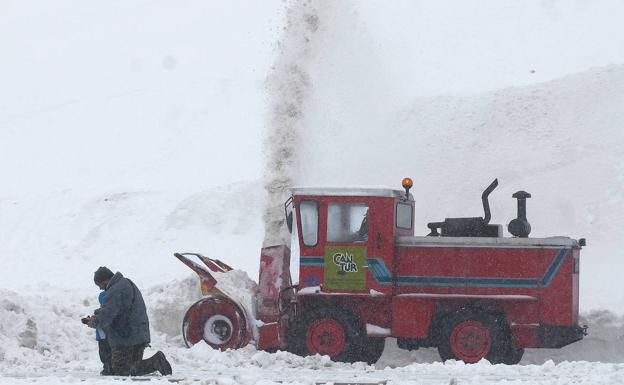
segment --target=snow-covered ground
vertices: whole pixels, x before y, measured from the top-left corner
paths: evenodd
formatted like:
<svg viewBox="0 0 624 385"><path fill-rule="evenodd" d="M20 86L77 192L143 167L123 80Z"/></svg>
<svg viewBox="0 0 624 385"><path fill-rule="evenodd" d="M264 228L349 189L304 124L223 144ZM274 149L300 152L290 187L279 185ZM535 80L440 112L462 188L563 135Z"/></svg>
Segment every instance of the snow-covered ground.
<svg viewBox="0 0 624 385"><path fill-rule="evenodd" d="M0 43L3 53L0 98L0 262L0 384L33 383L115 383L122 380L96 377L100 367L94 335L79 320L98 306L92 272L103 264L132 278L144 292L150 316L154 349L165 350L181 383L249 384L388 381L403 384L615 384L624 383L624 292L620 277L624 267L622 228L624 207L624 134L621 113L624 102L624 2L481 1L478 7L458 1L335 2L314 0L307 1L219 2L110 1L99 4L62 0L50 4L28 1L1 2ZM171 255L176 251L195 251L223 259L239 270L219 277L222 287L247 302L257 272L260 247L271 230L271 212L286 182L298 185L383 185L396 188L405 175L415 180L417 234L426 234L426 223L452 217L481 215L480 193L497 176L501 185L491 196L492 222L506 224L516 215L511 193L524 189L532 194L527 210L534 236L564 235L588 238L581 265L581 314L591 333L585 340L559 350L528 350L520 365L440 363L435 350L403 351L389 338L382 359L374 366L337 364L324 357L301 358L287 353L267 354L249 346L238 351L216 352L203 343L187 350L179 332L184 310L201 296L196 276Z"/></svg>
<svg viewBox="0 0 624 385"><path fill-rule="evenodd" d="M187 306L200 297L198 280L193 275L187 278L152 286L144 291L152 323L153 336L152 347L145 352L149 356L157 349L165 351L174 366L173 379L179 379L182 384L312 384L322 382L358 382L375 383L383 381L399 384L481 384L509 383L520 384L618 384L624 382L623 320L610 313L590 314L584 319L593 327L592 335L583 341L560 350L529 350L519 366L491 365L485 361L472 365L455 362L440 363L436 351L431 349L408 352L397 348L394 340L389 339L380 361L373 367L363 363L349 364L334 363L326 357L317 356L303 358L284 352L274 354L258 351L252 346L228 352L215 351L205 344L198 344L190 349L185 348L179 333L182 316ZM0 367L2 384L42 383L51 384L80 383L117 383L120 378L104 378L96 375L101 368L92 329L85 328L79 321L80 316L88 313L97 306L94 296L41 285L42 293L26 295L3 290L0 294ZM254 283L241 270L217 275L222 289L234 295L239 301L248 302ZM154 375L151 381L165 383L169 381Z"/></svg>

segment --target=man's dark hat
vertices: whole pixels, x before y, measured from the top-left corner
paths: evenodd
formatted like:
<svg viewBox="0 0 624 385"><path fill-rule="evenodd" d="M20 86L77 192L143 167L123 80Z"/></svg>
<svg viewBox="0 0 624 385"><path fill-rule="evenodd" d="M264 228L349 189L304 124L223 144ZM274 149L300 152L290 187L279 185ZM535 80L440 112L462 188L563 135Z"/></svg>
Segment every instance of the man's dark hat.
<svg viewBox="0 0 624 385"><path fill-rule="evenodd" d="M94 276L94 280L95 284L99 286L104 281L113 277L113 272L109 269L107 267L101 266L95 271Z"/></svg>

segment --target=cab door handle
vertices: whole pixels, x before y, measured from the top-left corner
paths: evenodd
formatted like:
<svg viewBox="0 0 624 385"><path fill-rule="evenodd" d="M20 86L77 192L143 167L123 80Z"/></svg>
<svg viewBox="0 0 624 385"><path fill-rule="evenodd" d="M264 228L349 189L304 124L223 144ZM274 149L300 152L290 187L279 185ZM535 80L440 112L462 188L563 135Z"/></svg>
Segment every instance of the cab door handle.
<svg viewBox="0 0 624 385"><path fill-rule="evenodd" d="M375 239L375 245L377 249L379 249L381 248L381 244L382 240L381 233L379 232L377 232Z"/></svg>

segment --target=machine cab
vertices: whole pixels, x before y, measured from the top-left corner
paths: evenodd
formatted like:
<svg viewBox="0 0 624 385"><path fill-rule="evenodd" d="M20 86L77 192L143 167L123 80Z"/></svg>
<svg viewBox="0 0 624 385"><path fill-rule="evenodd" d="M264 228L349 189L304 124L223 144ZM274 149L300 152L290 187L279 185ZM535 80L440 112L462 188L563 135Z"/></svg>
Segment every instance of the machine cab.
<svg viewBox="0 0 624 385"><path fill-rule="evenodd" d="M394 240L397 235L414 235L414 201L407 187L406 191L374 188L343 189L295 188L292 201L296 220L292 224L299 252L299 294L328 293L357 293L365 295L392 294L392 275ZM293 256L293 260L297 260L297 255ZM297 248L293 247L294 254Z"/></svg>

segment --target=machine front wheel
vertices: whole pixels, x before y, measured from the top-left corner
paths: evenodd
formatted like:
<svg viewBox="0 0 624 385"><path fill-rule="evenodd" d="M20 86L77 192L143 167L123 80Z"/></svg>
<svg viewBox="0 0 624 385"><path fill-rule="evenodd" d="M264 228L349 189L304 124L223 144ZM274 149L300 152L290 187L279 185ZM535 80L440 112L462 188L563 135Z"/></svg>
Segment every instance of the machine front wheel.
<svg viewBox="0 0 624 385"><path fill-rule="evenodd" d="M228 297L217 295L212 295L198 301L188 309L183 319L182 332L185 343L189 348L202 340L215 349L223 350L240 348L248 343L247 321L244 313L240 306Z"/></svg>
<svg viewBox="0 0 624 385"><path fill-rule="evenodd" d="M312 355L316 354L327 355L334 361L345 362L367 361L362 352L364 345L365 336L357 319L348 312L332 307L322 307L311 311L304 315L299 326L290 338L290 350L301 355Z"/></svg>

